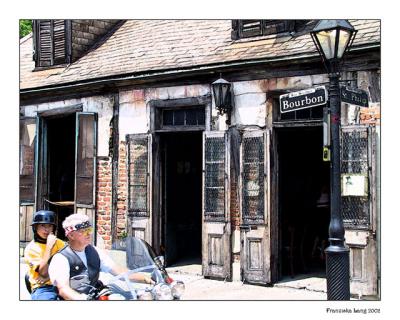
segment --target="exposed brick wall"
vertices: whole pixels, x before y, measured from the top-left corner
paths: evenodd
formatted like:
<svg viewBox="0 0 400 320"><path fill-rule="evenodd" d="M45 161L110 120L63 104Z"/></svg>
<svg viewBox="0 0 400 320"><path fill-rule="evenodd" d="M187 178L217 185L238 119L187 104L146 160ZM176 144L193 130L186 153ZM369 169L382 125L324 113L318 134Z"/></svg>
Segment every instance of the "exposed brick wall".
<svg viewBox="0 0 400 320"><path fill-rule="evenodd" d="M380 125L380 104L376 104L374 105L370 105L369 108L360 108L360 123L363 124L373 124Z"/></svg>
<svg viewBox="0 0 400 320"><path fill-rule="evenodd" d="M117 203L117 237L121 236L123 232L127 230L127 189L128 185L127 172L126 146L125 141L121 141L119 147L119 154L118 177Z"/></svg>
<svg viewBox="0 0 400 320"><path fill-rule="evenodd" d="M110 249L112 244L111 239L111 219L112 197L112 165L110 157L108 159L103 157L97 161L97 171L98 169L97 178L97 231L104 241L105 248Z"/></svg>

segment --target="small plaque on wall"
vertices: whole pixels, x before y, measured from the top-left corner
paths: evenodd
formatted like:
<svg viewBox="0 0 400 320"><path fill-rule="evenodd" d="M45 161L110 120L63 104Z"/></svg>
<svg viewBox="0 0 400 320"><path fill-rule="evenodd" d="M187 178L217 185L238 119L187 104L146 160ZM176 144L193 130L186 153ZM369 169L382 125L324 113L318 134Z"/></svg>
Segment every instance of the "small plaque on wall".
<svg viewBox="0 0 400 320"><path fill-rule="evenodd" d="M368 183L367 176L363 174L342 174L342 196L367 196L368 194Z"/></svg>

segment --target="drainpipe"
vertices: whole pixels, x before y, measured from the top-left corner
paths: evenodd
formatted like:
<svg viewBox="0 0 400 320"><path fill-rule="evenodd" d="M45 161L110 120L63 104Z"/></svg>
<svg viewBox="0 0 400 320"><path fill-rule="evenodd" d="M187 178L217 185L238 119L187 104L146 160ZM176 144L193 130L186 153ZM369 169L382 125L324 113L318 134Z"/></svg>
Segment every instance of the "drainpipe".
<svg viewBox="0 0 400 320"><path fill-rule="evenodd" d="M110 122L110 130L109 151L109 155L112 159L112 197L111 220L111 242L114 243L117 238L117 216L118 190L118 186L119 178L118 174L119 164L118 166L119 158L119 94L118 92L113 95L113 116Z"/></svg>

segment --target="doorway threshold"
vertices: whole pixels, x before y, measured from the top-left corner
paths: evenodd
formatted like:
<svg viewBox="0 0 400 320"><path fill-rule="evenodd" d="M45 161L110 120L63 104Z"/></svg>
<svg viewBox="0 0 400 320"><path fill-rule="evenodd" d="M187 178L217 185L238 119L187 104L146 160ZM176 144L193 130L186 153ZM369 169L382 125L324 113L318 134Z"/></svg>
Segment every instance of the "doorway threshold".
<svg viewBox="0 0 400 320"><path fill-rule="evenodd" d="M169 266L165 268L169 274L183 274L195 276L202 276L202 267L201 260L199 259L185 259Z"/></svg>
<svg viewBox="0 0 400 320"><path fill-rule="evenodd" d="M304 289L310 291L318 292L322 292L326 293L327 289L326 278L324 273L313 273L309 274L300 274L293 277L288 276L283 278L273 286L277 287L284 288Z"/></svg>

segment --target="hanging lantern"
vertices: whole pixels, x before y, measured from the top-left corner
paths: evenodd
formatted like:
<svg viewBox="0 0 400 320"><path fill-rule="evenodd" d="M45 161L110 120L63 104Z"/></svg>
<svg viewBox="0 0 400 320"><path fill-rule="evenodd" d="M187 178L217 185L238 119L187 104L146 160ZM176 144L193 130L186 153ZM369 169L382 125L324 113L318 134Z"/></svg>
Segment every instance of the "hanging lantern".
<svg viewBox="0 0 400 320"><path fill-rule="evenodd" d="M215 106L221 115L226 114L230 115L232 109L231 100L231 83L221 78L212 83L212 90L213 90Z"/></svg>

